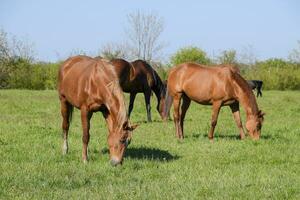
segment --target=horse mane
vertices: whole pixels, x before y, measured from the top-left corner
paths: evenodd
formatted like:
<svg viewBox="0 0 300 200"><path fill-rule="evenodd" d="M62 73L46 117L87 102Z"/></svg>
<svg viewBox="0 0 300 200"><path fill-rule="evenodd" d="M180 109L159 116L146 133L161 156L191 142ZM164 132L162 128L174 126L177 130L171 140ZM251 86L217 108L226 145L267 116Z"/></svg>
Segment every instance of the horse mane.
<svg viewBox="0 0 300 200"><path fill-rule="evenodd" d="M99 59L104 65L105 69L109 71L113 76L112 77L112 81L107 84L107 88L109 88L111 92L111 98L115 98L114 97L118 100L119 105L114 105L120 109L116 111L117 115L116 121L121 122L119 129L120 128L121 128L123 124L121 123L127 121L127 112L124 97L123 92L119 84L119 80L114 68L114 67L109 61L102 59L101 60Z"/></svg>
<svg viewBox="0 0 300 200"><path fill-rule="evenodd" d="M248 102L251 108L253 113L256 114L258 113L258 106L254 95L252 91L252 90L247 82L240 74L240 73L232 71L233 78L237 85L239 85L241 89L245 94L248 97L244 99Z"/></svg>

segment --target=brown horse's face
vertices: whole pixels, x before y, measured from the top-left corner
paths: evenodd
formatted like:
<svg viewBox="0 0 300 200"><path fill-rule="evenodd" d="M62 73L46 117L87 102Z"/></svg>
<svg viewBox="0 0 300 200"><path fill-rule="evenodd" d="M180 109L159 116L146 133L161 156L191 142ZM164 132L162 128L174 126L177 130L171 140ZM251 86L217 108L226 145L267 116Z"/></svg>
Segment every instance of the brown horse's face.
<svg viewBox="0 0 300 200"><path fill-rule="evenodd" d="M127 147L130 143L132 136L132 132L137 126L138 125L130 126L129 125L127 121L123 124L123 125L120 131L114 133L110 133L108 137L108 142L110 154L110 161L113 166L115 166L119 164L122 164L124 154Z"/></svg>
<svg viewBox="0 0 300 200"><path fill-rule="evenodd" d="M246 124L246 128L249 133L250 137L252 137L254 140L258 140L260 138L262 123L264 119L264 112L263 114L260 110L257 115L258 116L253 117L248 120L247 120Z"/></svg>
<svg viewBox="0 0 300 200"><path fill-rule="evenodd" d="M164 109L166 105L164 104L166 103L165 100L165 96L162 96L158 105L157 106L157 110L159 113L162 119L164 120L168 117L166 115L165 117Z"/></svg>

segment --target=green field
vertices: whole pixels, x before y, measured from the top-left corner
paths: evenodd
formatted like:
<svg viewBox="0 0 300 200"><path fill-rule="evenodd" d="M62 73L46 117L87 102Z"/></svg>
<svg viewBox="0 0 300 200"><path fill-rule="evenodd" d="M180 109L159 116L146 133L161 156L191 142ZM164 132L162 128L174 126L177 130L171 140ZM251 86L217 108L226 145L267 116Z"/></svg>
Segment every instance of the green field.
<svg viewBox="0 0 300 200"><path fill-rule="evenodd" d="M141 124L134 133L133 140L127 151L123 166L113 167L109 164L109 158L106 140L107 134L105 123L100 113L94 115L91 124L91 138L89 146L89 163L85 166L81 160L81 128L79 112L75 111L69 134L69 155L63 156L61 152L61 121L57 91L0 90L0 199L300 199L300 91L263 91L263 98L258 99L259 106L266 114L262 130L262 138L256 142L248 138L242 141L237 138L238 132L229 108L222 108L217 125L214 143L210 143L207 136L210 125L210 107L192 103L186 117L185 132L186 138L181 142L176 139L173 121L162 123L155 109L154 100L152 102L153 123L146 123L146 113L142 95L138 95L132 115L131 122ZM243 113L243 123L245 118Z"/></svg>

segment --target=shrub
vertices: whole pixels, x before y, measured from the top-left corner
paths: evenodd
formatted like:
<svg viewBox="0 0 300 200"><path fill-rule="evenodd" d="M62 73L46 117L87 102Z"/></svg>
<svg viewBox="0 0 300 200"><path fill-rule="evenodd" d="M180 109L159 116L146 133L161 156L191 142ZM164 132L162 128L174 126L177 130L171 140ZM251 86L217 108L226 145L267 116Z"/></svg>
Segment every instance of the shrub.
<svg viewBox="0 0 300 200"><path fill-rule="evenodd" d="M178 51L172 56L170 61L172 65L177 65L181 63L188 62L193 62L201 64L210 64L211 62L211 61L208 57L204 51L196 47L186 47L184 48L183 48Z"/></svg>

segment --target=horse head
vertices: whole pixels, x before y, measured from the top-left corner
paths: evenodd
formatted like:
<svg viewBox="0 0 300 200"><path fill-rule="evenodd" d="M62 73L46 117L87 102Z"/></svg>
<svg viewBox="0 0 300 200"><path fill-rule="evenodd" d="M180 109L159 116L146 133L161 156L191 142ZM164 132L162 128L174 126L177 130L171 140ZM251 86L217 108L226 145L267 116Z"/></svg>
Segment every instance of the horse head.
<svg viewBox="0 0 300 200"><path fill-rule="evenodd" d="M113 166L115 166L119 164L122 164L123 159L127 146L130 144L132 136L132 131L139 125L130 125L127 119L123 124L122 127L112 133L110 133L108 137L108 141L110 156L110 161Z"/></svg>
<svg viewBox="0 0 300 200"><path fill-rule="evenodd" d="M260 138L260 134L263 121L264 121L264 117L265 113L264 113L260 110L259 110L256 115L253 115L247 119L246 126L246 128L249 133L250 137L254 139L254 140L258 140Z"/></svg>

